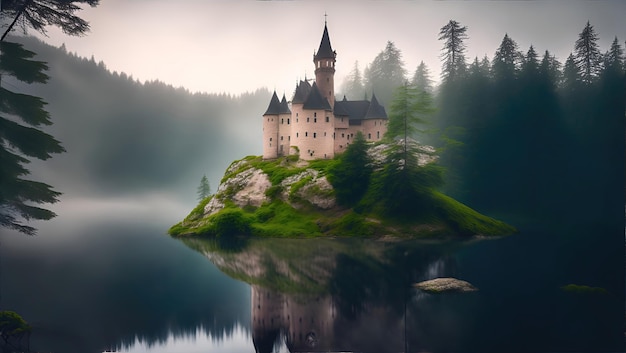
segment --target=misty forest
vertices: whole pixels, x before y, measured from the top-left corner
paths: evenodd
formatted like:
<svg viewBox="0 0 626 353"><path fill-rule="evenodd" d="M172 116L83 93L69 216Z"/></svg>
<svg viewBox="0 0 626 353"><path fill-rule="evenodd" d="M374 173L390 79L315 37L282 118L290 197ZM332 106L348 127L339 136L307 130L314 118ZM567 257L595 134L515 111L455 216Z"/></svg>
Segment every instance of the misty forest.
<svg viewBox="0 0 626 353"><path fill-rule="evenodd" d="M511 224L519 231L497 240L424 242L368 239L358 235L337 239L211 238L166 236L167 228L199 202L204 206L218 189L224 172L234 160L261 154L262 115L272 95L268 87L244 94L198 93L155 80L142 82L127 74L109 70L105 64L16 32L2 37L0 49L0 333L0 352L177 352L185 339L211 351L299 352L304 351L414 352L421 351L621 351L624 347L624 196L626 61L623 38L615 38L608 48L601 47L593 23L584 22L568 57L561 61L550 52L521 47L506 33L490 57L466 57L472 29L452 19L439 29L442 70L437 74L423 63L409 69L392 37L373 60L363 57L337 86L336 98L367 99L374 93L391 117L408 104L419 117L403 126L390 121L389 129L435 149L438 178L431 187L482 213ZM74 2L97 6L96 1L33 1L2 1L2 11L15 25L45 33L45 26L57 26L70 35L88 33L88 24L75 15ZM338 200L357 205L359 199L390 197L383 208L400 210L423 207L399 192L368 196L358 176L336 181ZM469 281L452 293L418 289L413 283L449 276ZM175 216L150 214L148 206L175 210ZM334 171L359 157L335 157ZM64 18L49 17L46 6L65 14ZM351 167L366 171L368 163L359 161ZM354 233L367 231L347 221Z"/></svg>

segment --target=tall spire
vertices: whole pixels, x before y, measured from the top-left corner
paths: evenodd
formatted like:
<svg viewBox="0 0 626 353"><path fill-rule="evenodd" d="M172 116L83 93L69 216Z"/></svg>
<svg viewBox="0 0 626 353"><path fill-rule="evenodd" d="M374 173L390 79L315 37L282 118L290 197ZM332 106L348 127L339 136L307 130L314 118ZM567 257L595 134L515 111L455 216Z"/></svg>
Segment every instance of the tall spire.
<svg viewBox="0 0 626 353"><path fill-rule="evenodd" d="M315 60L320 59L325 59L329 58L335 60L336 54L332 48L329 37L326 21L325 20L325 25L322 38L317 52L314 57Z"/></svg>

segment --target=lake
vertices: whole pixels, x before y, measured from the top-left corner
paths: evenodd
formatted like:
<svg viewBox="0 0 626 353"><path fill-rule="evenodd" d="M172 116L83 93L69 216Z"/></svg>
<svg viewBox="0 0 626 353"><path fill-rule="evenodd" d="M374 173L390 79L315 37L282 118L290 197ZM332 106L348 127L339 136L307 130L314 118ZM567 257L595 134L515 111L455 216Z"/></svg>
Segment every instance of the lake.
<svg viewBox="0 0 626 353"><path fill-rule="evenodd" d="M40 234L33 238L3 229L0 240L0 309L18 311L34 328L29 343L32 352L285 352L320 351L390 352L455 351L461 352L596 351L624 351L624 230L601 224L553 227L543 224L517 224L521 233L501 239L468 243L448 242L378 242L359 239L243 240L226 244L197 240L182 241L168 237L167 229L189 211L161 200L63 200L53 221L35 223ZM451 276L473 283L480 291L472 293L428 294L411 287L416 281ZM569 283L605 288L605 292L574 292L561 289Z"/></svg>

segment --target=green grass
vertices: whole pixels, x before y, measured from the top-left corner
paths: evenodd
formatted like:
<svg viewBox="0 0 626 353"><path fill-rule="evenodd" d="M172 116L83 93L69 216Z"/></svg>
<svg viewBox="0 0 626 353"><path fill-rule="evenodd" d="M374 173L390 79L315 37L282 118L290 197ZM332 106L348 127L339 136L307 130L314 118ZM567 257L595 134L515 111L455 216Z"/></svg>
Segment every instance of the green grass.
<svg viewBox="0 0 626 353"><path fill-rule="evenodd" d="M440 215L441 219L449 224L461 235L482 235L486 236L493 235L508 235L517 232L515 228L505 223L479 213L467 206L444 194L434 191L432 195L435 208Z"/></svg>

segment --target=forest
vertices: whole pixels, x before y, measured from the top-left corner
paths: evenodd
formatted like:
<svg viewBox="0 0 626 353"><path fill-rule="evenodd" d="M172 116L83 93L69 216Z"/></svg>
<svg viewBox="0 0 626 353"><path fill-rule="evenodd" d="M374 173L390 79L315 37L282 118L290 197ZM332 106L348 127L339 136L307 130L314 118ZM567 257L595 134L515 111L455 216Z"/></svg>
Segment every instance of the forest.
<svg viewBox="0 0 626 353"><path fill-rule="evenodd" d="M357 98L374 92L387 108L393 100L389 88L401 86L405 83L434 97L434 111L412 136L419 141L436 146L440 155L440 163L445 169L445 193L481 211L494 215L514 215L524 221L541 219L556 222L581 222L588 224L623 225L624 186L625 78L626 65L622 43L616 37L609 48L599 48L599 36L589 22L585 24L572 48L572 52L562 64L549 50L539 54L532 45L525 51L506 33L492 58L466 58L467 27L452 19L440 31L442 70L440 83L435 87L429 69L422 62L409 79L402 61L402 53L391 41L361 73L358 61L340 88L347 97Z"/></svg>

